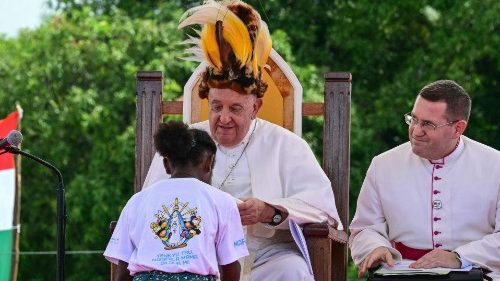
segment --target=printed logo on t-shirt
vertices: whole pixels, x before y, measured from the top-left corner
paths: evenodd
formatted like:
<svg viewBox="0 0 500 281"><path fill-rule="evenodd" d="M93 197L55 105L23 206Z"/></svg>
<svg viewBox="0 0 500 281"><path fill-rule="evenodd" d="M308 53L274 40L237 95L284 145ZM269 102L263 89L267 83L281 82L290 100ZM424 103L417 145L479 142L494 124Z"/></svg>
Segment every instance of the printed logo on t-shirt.
<svg viewBox="0 0 500 281"><path fill-rule="evenodd" d="M235 243L233 243L235 248L244 246L246 245L245 240L243 237L242 239L240 239L233 242Z"/></svg>
<svg viewBox="0 0 500 281"><path fill-rule="evenodd" d="M188 207L189 202L181 203L178 198L175 198L174 202L167 206L162 204L162 209L155 214L156 220L149 225L155 235L155 239L159 238L163 244L165 250L169 250L186 247L189 240L201 233L201 217L197 215L197 207L192 208Z"/></svg>

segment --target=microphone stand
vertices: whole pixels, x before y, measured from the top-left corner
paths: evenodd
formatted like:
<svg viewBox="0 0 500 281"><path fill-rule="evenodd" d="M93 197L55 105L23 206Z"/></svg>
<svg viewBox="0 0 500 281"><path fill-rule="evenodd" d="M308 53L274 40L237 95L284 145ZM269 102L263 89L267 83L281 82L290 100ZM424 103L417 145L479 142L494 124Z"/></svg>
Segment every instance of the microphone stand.
<svg viewBox="0 0 500 281"><path fill-rule="evenodd" d="M42 159L30 154L15 147L8 147L4 149L13 154L19 154L27 157L47 167L53 171L56 175L58 179L59 183L57 195L57 277L56 281L64 281L64 269L65 247L65 226L66 222L65 193L62 174L56 167Z"/></svg>

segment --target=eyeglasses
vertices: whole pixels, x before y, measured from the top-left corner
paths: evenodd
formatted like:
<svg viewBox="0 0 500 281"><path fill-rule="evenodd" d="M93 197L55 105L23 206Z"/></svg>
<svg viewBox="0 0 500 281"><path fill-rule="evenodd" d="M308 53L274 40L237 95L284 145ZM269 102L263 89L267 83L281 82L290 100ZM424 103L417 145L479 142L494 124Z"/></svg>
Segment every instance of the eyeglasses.
<svg viewBox="0 0 500 281"><path fill-rule="evenodd" d="M421 129L427 131L433 131L441 127L447 126L455 123L459 121L460 120L451 121L444 124L438 125L436 125L428 121L424 121L420 122L417 118L411 115L411 113L405 113L404 116L405 123L409 125L420 125Z"/></svg>

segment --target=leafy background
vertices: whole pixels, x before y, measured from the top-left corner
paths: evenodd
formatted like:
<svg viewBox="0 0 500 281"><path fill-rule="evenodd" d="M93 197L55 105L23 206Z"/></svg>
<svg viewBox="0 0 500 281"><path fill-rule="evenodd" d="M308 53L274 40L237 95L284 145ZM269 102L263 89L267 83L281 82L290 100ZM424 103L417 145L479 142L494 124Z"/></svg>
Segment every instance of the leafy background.
<svg viewBox="0 0 500 281"><path fill-rule="evenodd" d="M48 160L60 168L64 176L67 195L68 216L66 237L67 251L103 250L109 237L107 229L110 221L118 218L120 210L133 192L135 105L135 73L139 70L162 70L165 76L165 99L177 98L195 65L181 60L183 33L175 28L183 11L201 1L115 0L62 0L50 2L52 15L46 18L41 26L33 30L24 30L15 38L0 37L0 117L14 110L17 101L25 110L22 128L25 139L22 149ZM324 0L297 1L289 0L249 0L268 24L272 33L274 47L291 65L303 86L306 101L322 100L324 73L328 71L349 71L353 74L350 197L350 215L354 214L356 200L364 175L372 157L407 140L407 127L402 121L402 115L411 110L415 96L425 84L438 79L452 79L458 81L473 98L473 111L466 135L498 149L500 145L500 131L498 123L500 63L500 2L492 0L475 1L431 0L414 1ZM56 181L46 170L31 161L22 161L22 216L21 251L54 251L56 246ZM68 255L66 259L66 281L109 280L109 265L100 254L86 255ZM54 280L56 265L55 256L21 255L18 280ZM321 120L309 118L304 121L304 136L319 156L321 149ZM351 265L349 278L354 280L355 269Z"/></svg>

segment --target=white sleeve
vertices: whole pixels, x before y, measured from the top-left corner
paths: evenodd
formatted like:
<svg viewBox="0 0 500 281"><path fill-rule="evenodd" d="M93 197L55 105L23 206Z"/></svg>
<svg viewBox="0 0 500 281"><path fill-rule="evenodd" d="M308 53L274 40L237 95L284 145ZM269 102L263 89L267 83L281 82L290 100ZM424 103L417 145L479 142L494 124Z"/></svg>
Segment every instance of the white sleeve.
<svg viewBox="0 0 500 281"><path fill-rule="evenodd" d="M153 158L142 188L143 189L157 182L157 181L169 178L169 176L166 172L165 168L163 164L163 157L157 152L156 152Z"/></svg>
<svg viewBox="0 0 500 281"><path fill-rule="evenodd" d="M105 250L104 254L105 258L112 263L117 264L121 260L128 263L129 259L133 252L135 248L130 238L129 231L130 222L129 217L130 210L131 200L129 200L123 209L120 216L117 224Z"/></svg>
<svg viewBox="0 0 500 281"><path fill-rule="evenodd" d="M389 239L387 222L382 209L380 197L376 187L375 166L372 161L358 197L356 212L354 217L349 227L351 233L350 235L349 242L352 258L357 266L376 248L382 246L387 247L395 259L402 259L401 255L397 250L393 248Z"/></svg>
<svg viewBox="0 0 500 281"><path fill-rule="evenodd" d="M218 231L216 241L216 251L218 263L220 265L225 265L233 262L249 254L247 248L240 217L235 200L228 196L225 199L226 203L223 208L220 208Z"/></svg>
<svg viewBox="0 0 500 281"><path fill-rule="evenodd" d="M500 202L500 187L499 189L499 193L497 197L497 205L495 217L495 227L493 233L485 236L482 239L470 242L455 249L455 250L462 258L471 263L488 269L494 272L500 272Z"/></svg>
<svg viewBox="0 0 500 281"><path fill-rule="evenodd" d="M286 144L281 148L279 170L284 196L283 198L267 198L263 200L268 204L285 209L288 213L288 217L279 225L274 228L280 229L288 229L289 220L293 220L299 224L314 222L320 223L325 221L332 225L335 220L338 224L338 229L342 230L343 226L338 214L335 203L335 199L330 181L319 164L308 144L303 140L299 138Z"/></svg>

